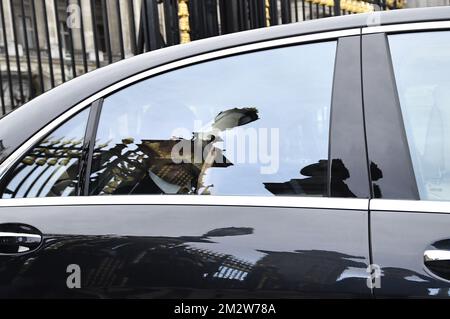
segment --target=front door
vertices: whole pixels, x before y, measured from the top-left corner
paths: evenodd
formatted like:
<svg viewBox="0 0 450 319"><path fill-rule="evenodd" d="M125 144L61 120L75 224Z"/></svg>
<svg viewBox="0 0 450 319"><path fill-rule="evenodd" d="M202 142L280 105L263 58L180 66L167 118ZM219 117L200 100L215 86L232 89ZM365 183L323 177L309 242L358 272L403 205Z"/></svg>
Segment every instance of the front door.
<svg viewBox="0 0 450 319"><path fill-rule="evenodd" d="M371 297L371 287L367 282L369 263L368 205L369 188L364 139L360 69L360 37L356 36L258 51L201 63L151 77L101 99L91 107L89 118L74 117L34 148L4 180L0 208L0 235L10 249L0 256L0 294L7 297L120 297L211 298L230 297ZM74 122L88 122L84 144L75 144Z"/></svg>

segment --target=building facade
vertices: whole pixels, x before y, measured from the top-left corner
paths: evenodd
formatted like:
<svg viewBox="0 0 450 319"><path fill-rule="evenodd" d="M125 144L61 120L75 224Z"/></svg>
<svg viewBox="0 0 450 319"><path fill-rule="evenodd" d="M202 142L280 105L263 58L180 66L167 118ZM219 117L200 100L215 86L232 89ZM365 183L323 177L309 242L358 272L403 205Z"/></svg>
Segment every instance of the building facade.
<svg viewBox="0 0 450 319"><path fill-rule="evenodd" d="M426 7L445 6L449 6L450 4L450 0L408 0L406 4L406 7L411 8Z"/></svg>
<svg viewBox="0 0 450 319"><path fill-rule="evenodd" d="M141 15L139 9L132 12L132 7L138 8L142 7L142 0L125 1L56 0L1 0L2 8L1 12L0 53L0 64L2 75L2 93L6 111L24 103L35 96L49 89L75 77L112 62L134 55L136 43L135 32L131 32L132 28L139 29ZM107 49L107 45L112 59L105 56ZM105 28L110 35L106 42ZM10 86L13 87L11 100ZM121 12L120 21L117 12ZM103 18L104 13L109 19Z"/></svg>

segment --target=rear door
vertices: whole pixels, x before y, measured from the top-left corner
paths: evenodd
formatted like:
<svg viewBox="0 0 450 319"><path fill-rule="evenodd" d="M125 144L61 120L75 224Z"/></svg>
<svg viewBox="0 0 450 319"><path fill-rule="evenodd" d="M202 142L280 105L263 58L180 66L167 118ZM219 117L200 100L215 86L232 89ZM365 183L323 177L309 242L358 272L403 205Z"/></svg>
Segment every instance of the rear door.
<svg viewBox="0 0 450 319"><path fill-rule="evenodd" d="M105 92L105 96L92 105L85 120L86 133L82 149L66 149L77 140L65 133L73 118L33 148L2 181L2 199L0 205L0 236L4 242L0 263L0 291L2 296L37 297L202 297L371 297L371 287L367 284L369 257L368 211L369 185L364 139L360 63L360 37L357 29L354 36L338 38L341 33L299 37L297 42L286 39L290 46L270 48L270 44L249 46L238 55L227 56L241 50L228 50L175 63L172 70L168 67L142 75L143 80L116 91ZM50 174L55 165L78 167ZM68 161L52 160L58 154L70 154Z"/></svg>
<svg viewBox="0 0 450 319"><path fill-rule="evenodd" d="M450 297L450 291L450 177L450 125L450 32L448 23L428 24L414 26L417 31L411 32L412 25L395 26L395 33L388 27L377 28L378 33L364 35L362 44L363 56L363 73L368 146L374 199L370 202L372 252L373 262L381 267L380 285L374 295L381 297ZM368 28L364 32L371 33L374 29Z"/></svg>

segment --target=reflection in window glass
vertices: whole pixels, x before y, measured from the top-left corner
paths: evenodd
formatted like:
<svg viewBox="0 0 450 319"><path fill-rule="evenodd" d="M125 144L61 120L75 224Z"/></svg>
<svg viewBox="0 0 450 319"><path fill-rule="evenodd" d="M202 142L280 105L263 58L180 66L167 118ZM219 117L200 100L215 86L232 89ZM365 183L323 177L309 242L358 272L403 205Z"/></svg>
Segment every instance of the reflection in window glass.
<svg viewBox="0 0 450 319"><path fill-rule="evenodd" d="M327 42L251 53L203 63L163 74L143 81L116 93L105 99L100 119L91 177L90 194L188 194L211 195L302 195L323 196L327 193L326 181L327 171L329 120L336 42Z"/></svg>
<svg viewBox="0 0 450 319"><path fill-rule="evenodd" d="M2 190L2 198L24 198L47 197L58 197L73 196L77 195L78 183L79 164L82 153L82 149L84 136L89 113L89 109L86 109L75 116L52 133L42 141L27 154L15 168Z"/></svg>
<svg viewBox="0 0 450 319"><path fill-rule="evenodd" d="M421 199L428 200L450 200L450 63L450 32L428 32L397 35L390 36L389 40L400 101L409 147Z"/></svg>

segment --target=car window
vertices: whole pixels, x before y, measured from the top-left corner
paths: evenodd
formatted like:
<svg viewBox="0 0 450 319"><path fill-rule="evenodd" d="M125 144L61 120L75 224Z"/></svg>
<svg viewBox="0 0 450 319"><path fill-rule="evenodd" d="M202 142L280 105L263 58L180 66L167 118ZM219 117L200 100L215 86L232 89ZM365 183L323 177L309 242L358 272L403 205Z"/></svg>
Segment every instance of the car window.
<svg viewBox="0 0 450 319"><path fill-rule="evenodd" d="M424 200L450 200L450 69L450 32L446 31L439 32L429 32L394 35L389 36L389 42L402 113L410 152L420 197Z"/></svg>
<svg viewBox="0 0 450 319"><path fill-rule="evenodd" d="M202 63L173 71L147 79L111 95L104 100L100 118L90 178L90 195L123 194L262 195L327 196L328 142L330 110L336 41L268 50L245 54Z"/></svg>
<svg viewBox="0 0 450 319"><path fill-rule="evenodd" d="M58 197L73 196L77 195L79 170L79 165L82 154L84 136L89 114L89 108L77 114L42 140L38 145L34 147L23 157L10 174L6 176L6 181L1 190L1 198L24 198L47 197Z"/></svg>

